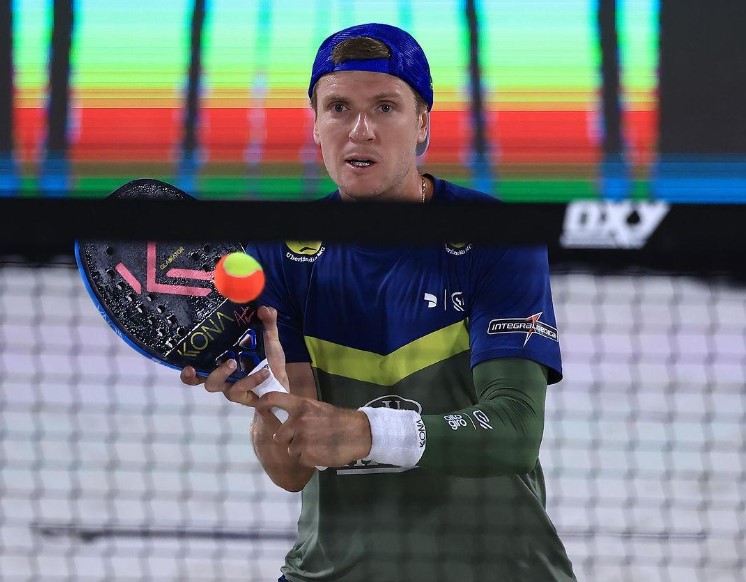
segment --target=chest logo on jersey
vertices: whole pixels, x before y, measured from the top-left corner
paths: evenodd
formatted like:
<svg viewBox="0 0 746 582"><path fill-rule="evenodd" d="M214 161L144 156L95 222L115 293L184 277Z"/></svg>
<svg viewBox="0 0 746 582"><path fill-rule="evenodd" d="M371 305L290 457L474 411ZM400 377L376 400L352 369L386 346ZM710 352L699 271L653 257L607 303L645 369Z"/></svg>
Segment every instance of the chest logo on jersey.
<svg viewBox="0 0 746 582"><path fill-rule="evenodd" d="M462 256L469 252L472 247L472 243L465 243L462 242L458 243L445 243L445 250L450 254L456 256Z"/></svg>
<svg viewBox="0 0 746 582"><path fill-rule="evenodd" d="M450 293L450 304L454 310L461 312L465 312L465 304L463 294L461 291L458 291ZM432 293L425 292L422 298L428 309L432 309L438 307L439 297ZM442 305L443 310L447 310L449 304L448 299L449 295L448 290L444 290Z"/></svg>
<svg viewBox="0 0 746 582"><path fill-rule="evenodd" d="M396 395L387 395L375 399L363 405L364 407L387 408L399 410L410 410L422 414L422 406L417 401L409 399Z"/></svg>
<svg viewBox="0 0 746 582"><path fill-rule="evenodd" d="M531 337L535 334L553 341L558 342L558 334L557 329L540 321L543 311L525 318L516 318L494 319L489 322L487 333L493 335L512 333L525 333L526 335L523 345L524 347Z"/></svg>
<svg viewBox="0 0 746 582"><path fill-rule="evenodd" d="M285 245L289 249L285 254L286 258L296 262L315 262L323 253L325 249L321 241L285 241Z"/></svg>

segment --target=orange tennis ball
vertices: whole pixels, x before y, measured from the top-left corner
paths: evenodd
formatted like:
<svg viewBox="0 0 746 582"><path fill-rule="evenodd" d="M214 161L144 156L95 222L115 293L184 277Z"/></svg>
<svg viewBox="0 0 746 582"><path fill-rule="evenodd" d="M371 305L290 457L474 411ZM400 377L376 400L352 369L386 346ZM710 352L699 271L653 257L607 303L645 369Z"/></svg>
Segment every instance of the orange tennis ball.
<svg viewBox="0 0 746 582"><path fill-rule="evenodd" d="M262 268L258 261L251 256L243 252L234 252L221 257L214 270L214 286L221 295L236 303L246 303L257 298L262 291L265 283L265 276Z"/></svg>

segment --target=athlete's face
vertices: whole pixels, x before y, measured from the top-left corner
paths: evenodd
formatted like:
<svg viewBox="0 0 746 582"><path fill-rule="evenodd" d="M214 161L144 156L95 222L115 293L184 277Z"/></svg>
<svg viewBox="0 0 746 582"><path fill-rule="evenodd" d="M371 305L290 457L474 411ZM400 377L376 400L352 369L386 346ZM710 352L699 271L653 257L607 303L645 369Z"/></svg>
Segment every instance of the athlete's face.
<svg viewBox="0 0 746 582"><path fill-rule="evenodd" d="M338 187L343 200L403 200L418 201L421 195L420 180L416 164L416 145L426 140L428 117L427 112L418 112L414 92L408 84L397 77L382 73L362 71L345 71L324 75L316 84L316 114L314 126L314 140L321 148L324 163L331 178Z"/></svg>

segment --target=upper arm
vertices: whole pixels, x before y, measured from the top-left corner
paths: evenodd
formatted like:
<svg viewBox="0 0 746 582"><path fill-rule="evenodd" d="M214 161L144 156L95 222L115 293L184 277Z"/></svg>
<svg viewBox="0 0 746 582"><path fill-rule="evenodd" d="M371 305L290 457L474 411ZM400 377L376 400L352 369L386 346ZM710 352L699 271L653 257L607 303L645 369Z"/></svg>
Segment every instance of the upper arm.
<svg viewBox="0 0 746 582"><path fill-rule="evenodd" d="M473 255L472 294L469 300L469 318L472 368L488 360L506 358L517 358L531 360L547 367L549 384L560 381L562 373L559 342L552 298L546 248L539 246L512 246L501 248L482 247Z"/></svg>

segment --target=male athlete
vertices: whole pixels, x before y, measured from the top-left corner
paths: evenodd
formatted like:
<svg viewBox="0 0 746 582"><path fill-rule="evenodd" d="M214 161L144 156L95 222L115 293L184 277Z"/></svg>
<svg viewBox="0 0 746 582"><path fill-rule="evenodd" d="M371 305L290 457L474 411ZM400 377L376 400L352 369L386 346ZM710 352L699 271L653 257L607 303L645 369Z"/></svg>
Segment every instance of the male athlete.
<svg viewBox="0 0 746 582"><path fill-rule="evenodd" d="M252 433L255 452L272 481L287 490L303 492L297 540L287 557L281 581L369 581L373 582L478 581L542 582L575 580L570 561L546 512L544 480L538 456L542 435L547 384L561 380L561 361L544 247L487 247L459 242L411 248L329 244L320 241L254 245L246 249L262 263L268 278L260 310L270 368L232 384L225 381L237 365L229 360L206 378L205 389L255 409ZM421 47L408 33L388 25L366 24L340 31L322 42L313 66L308 92L315 115L314 134L328 172L338 187L328 203L375 200L447 204L493 198L418 172L416 158L428 145L433 94L429 66ZM280 382L290 393L273 392L258 398L250 390L265 381ZM199 383L192 368L184 368L181 380L192 385ZM273 406L286 410L290 417L282 425L271 412Z"/></svg>

